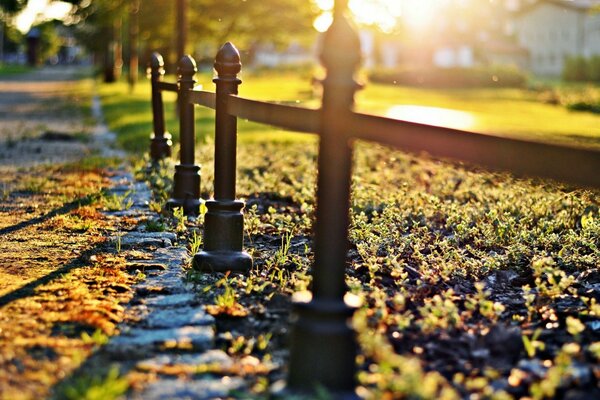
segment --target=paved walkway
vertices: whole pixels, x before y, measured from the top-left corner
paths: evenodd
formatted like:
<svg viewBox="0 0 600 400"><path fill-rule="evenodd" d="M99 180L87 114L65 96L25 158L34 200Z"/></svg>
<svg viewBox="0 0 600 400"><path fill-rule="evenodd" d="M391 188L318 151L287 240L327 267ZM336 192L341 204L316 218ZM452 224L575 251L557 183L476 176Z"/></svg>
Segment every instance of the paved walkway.
<svg viewBox="0 0 600 400"><path fill-rule="evenodd" d="M152 194L144 183L136 182L131 173L123 168L110 172L107 195L125 199L133 205L120 211L105 211L102 220L106 222L107 242L86 233L48 238L44 244L45 252L36 251L45 232L63 228L56 220L81 207L80 202L54 207L55 197L45 195L43 188L48 180L75 186L86 183L61 180L63 171L54 167L94 155L105 156L123 155L110 147L114 138L102 123L92 125L72 102L87 98L81 91L91 90L91 82L83 83L77 78L84 71L76 68L45 68L31 73L0 79L0 180L4 194L0 206L0 226L3 242L0 260L0 399L39 398L60 389L51 389L71 375L78 377L91 375L114 363L132 386L127 397L135 399L209 399L226 397L231 390L243 390L246 382L234 373L234 362L224 351L215 349L215 320L205 313L193 288L184 283L182 266L187 260L186 251L175 234L168 232L147 232L145 222L157 216L147 208ZM95 265L116 247L119 253L112 258L125 260L124 268L137 283L131 289L113 285L106 295L88 300L91 311L81 304L79 313L95 312L99 301L128 301L122 313L116 304L112 306L113 322L121 321L109 343L96 349L95 354L74 371L72 362L61 357L77 357L67 350L81 345L78 329L74 338L67 337L59 305L71 299L61 299L61 292L69 289L69 279L82 279L80 275L65 279L73 269ZM102 255L96 256L93 246L84 244L91 240L101 243ZM96 120L101 119L99 103L95 98L92 105ZM52 307L52 317L39 317L38 305L43 312ZM96 287L100 281L88 276L92 282L85 289ZM27 175L33 171L41 176L31 181ZM51 292L56 296L50 300L39 296ZM65 335L66 342L57 345L57 340ZM43 324L26 326L32 320ZM76 217L85 217L81 211Z"/></svg>

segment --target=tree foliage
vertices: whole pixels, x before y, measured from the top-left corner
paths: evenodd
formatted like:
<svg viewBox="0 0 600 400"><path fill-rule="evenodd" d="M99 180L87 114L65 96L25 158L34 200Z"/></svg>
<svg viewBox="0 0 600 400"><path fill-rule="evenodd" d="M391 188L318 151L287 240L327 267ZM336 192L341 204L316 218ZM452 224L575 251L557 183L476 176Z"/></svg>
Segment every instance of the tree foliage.
<svg viewBox="0 0 600 400"><path fill-rule="evenodd" d="M0 0L0 10L1 10L8 14L13 14L17 13L23 9L26 5L28 0Z"/></svg>
<svg viewBox="0 0 600 400"><path fill-rule="evenodd" d="M46 21L34 26L39 32L38 55L39 62L44 62L51 57L56 55L61 45L61 42L57 32L56 27L61 24L60 21Z"/></svg>
<svg viewBox="0 0 600 400"><path fill-rule="evenodd" d="M261 43L269 43L282 46L293 39L300 40L313 37L312 21L319 11L312 1L299 0L188 0L187 16L189 23L188 43L185 50L200 57L214 54L216 48L226 41L233 41L240 49L249 48ZM139 12L139 33L140 41L148 54L151 50L161 50L169 59L169 52L173 56L176 37L176 1L141 0ZM85 45L92 50L102 47L107 39L106 30L118 18L123 18L126 25L126 11L131 0L95 0L91 2L80 2L73 0L75 4L75 15L81 22L80 37Z"/></svg>

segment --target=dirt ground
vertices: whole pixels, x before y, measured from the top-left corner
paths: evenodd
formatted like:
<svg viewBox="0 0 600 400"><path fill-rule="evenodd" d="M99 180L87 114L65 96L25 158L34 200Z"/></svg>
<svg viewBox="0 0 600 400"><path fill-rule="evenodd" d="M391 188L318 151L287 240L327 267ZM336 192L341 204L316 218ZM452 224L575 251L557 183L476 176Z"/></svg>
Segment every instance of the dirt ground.
<svg viewBox="0 0 600 400"><path fill-rule="evenodd" d="M123 309L121 303L127 302L131 295L128 284L131 279L122 268L123 262L105 240L107 233L115 230L119 222L109 220L99 212L102 207L102 189L109 185L110 172L95 161L95 151L90 135L94 128L89 114L83 109L91 104L91 81L80 80L83 70L75 68L45 69L0 79L0 399L25 399L46 397L51 387L80 365L106 335L110 335L122 317Z"/></svg>

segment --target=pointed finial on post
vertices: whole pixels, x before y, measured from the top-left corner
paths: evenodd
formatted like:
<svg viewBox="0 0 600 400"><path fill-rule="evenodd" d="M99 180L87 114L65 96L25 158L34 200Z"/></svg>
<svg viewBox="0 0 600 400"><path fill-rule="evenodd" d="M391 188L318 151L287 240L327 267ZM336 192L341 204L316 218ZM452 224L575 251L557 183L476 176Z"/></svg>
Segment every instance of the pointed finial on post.
<svg viewBox="0 0 600 400"><path fill-rule="evenodd" d="M153 76L154 76L154 74L160 75L164 75L164 62L163 58L161 54L157 52L153 52L151 56L150 65Z"/></svg>
<svg viewBox="0 0 600 400"><path fill-rule="evenodd" d="M215 60L214 67L220 79L237 79L237 75L241 70L242 67L240 54L238 50L231 42L227 42L222 46L218 52Z"/></svg>
<svg viewBox="0 0 600 400"><path fill-rule="evenodd" d="M357 31L345 15L347 7L348 0L337 0L335 4L334 15L334 19L330 27L324 36L320 55L320 59L327 72L327 76L323 83L325 91L325 96L329 97L326 90L331 87L329 95L335 95L339 100L344 99L347 107L352 107L354 92L361 87L353 78L361 62L361 50L360 39ZM346 88L343 95L339 93L331 93L331 91L336 92L342 88Z"/></svg>
<svg viewBox="0 0 600 400"><path fill-rule="evenodd" d="M184 55L179 62L177 71L181 81L188 82L193 79L194 76L197 71L196 61L189 55ZM195 84L195 79L194 82Z"/></svg>

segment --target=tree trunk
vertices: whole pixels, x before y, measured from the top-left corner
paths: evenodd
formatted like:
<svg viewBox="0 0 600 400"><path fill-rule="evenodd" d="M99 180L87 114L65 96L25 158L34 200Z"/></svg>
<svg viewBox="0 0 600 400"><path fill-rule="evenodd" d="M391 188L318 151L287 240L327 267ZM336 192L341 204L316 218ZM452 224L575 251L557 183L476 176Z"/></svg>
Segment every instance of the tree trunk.
<svg viewBox="0 0 600 400"><path fill-rule="evenodd" d="M129 75L128 77L130 92L133 92L138 79L139 60L138 47L139 25L139 14L140 0L131 0L129 20Z"/></svg>

